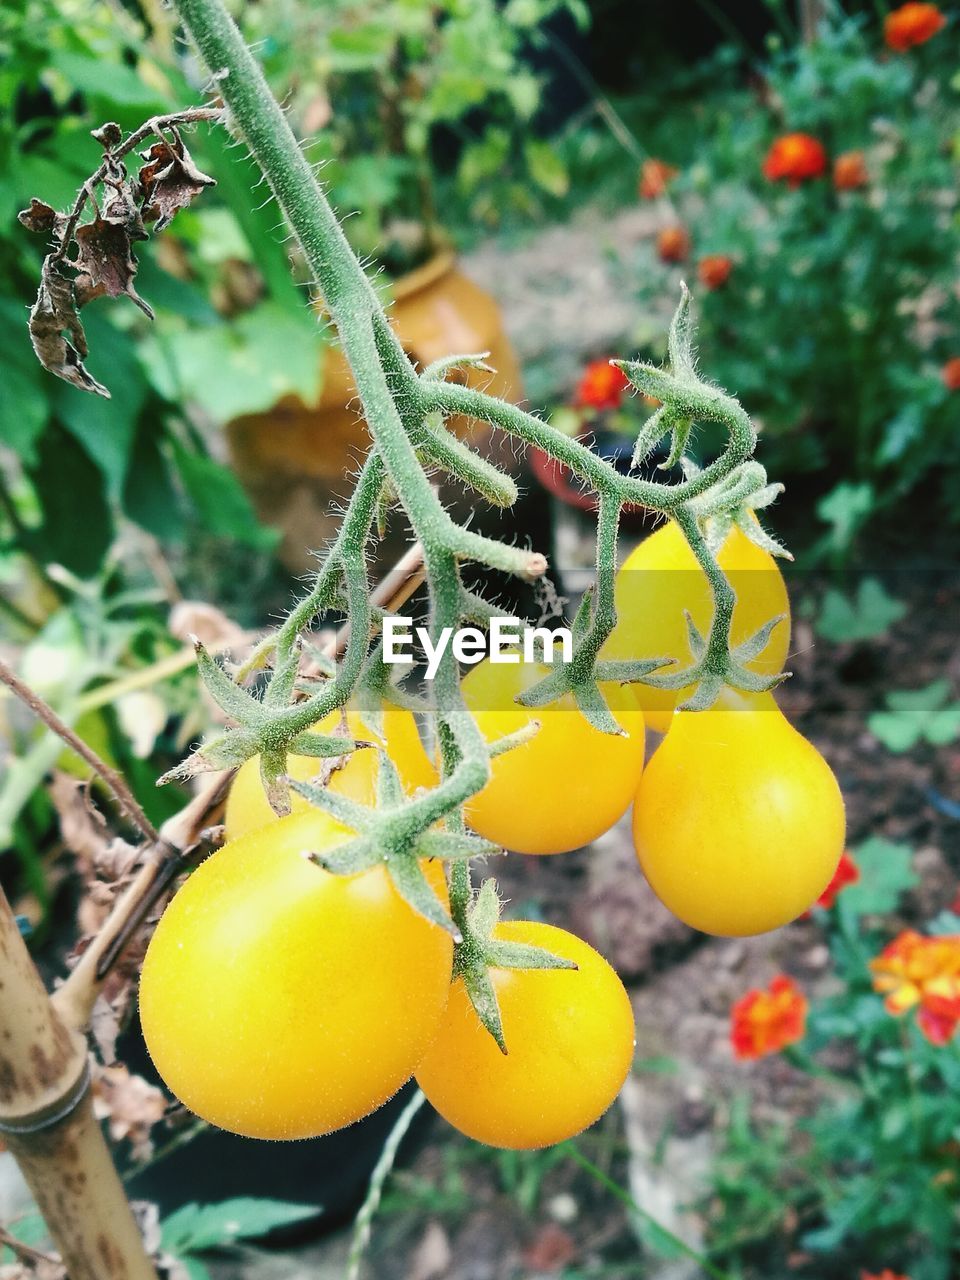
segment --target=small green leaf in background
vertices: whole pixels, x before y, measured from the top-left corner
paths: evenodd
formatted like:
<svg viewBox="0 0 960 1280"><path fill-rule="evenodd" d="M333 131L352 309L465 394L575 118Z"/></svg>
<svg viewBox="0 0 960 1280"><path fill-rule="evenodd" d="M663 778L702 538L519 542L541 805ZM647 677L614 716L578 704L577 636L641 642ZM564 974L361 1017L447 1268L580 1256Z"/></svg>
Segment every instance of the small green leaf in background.
<svg viewBox="0 0 960 1280"><path fill-rule="evenodd" d="M875 495L872 485L867 482L855 483L843 482L818 502L816 510L819 517L832 526L831 531L824 540L833 552L844 552L851 544L873 510Z"/></svg>
<svg viewBox="0 0 960 1280"><path fill-rule="evenodd" d="M280 534L260 524L247 496L235 475L229 470L213 459L191 452L175 441L173 449L177 467L189 498L199 514L204 528L215 535L231 538L256 550L269 551L276 547Z"/></svg>
<svg viewBox="0 0 960 1280"><path fill-rule="evenodd" d="M862 641L883 636L894 623L901 621L907 610L907 606L887 593L877 578L866 578L860 584L852 598L833 588L825 593L820 610L813 624L816 632L824 638L835 643Z"/></svg>
<svg viewBox="0 0 960 1280"><path fill-rule="evenodd" d="M161 389L172 399L186 398L199 405L214 422L222 424L241 414L267 411L287 394L296 394L307 404L315 403L320 389L321 359L324 343L318 324L305 305L300 313L268 301L239 317L233 324L179 330L168 337L167 346L173 361L177 386L171 388L164 383Z"/></svg>
<svg viewBox="0 0 960 1280"><path fill-rule="evenodd" d="M889 750L899 753L909 750L923 741L934 746L943 746L960 738L960 701L948 702L951 690L948 679L940 679L918 690L903 690L890 692L886 696L887 709L873 714L868 719L868 728Z"/></svg>
<svg viewBox="0 0 960 1280"><path fill-rule="evenodd" d="M850 923L863 915L882 914L896 910L902 894L917 884L918 877L912 866L913 851L909 846L891 842L879 837L873 837L851 851L851 855L860 870L860 879L844 888L837 898L837 909Z"/></svg>
<svg viewBox="0 0 960 1280"><path fill-rule="evenodd" d="M535 139L527 139L524 148L525 158L531 177L536 184L551 195L561 198L568 193L570 183L569 172L554 146L549 143Z"/></svg>
<svg viewBox="0 0 960 1280"><path fill-rule="evenodd" d="M165 1218L161 1225L161 1248L179 1257L188 1254L195 1254L231 1245L239 1240L260 1237L277 1228L299 1222L316 1215L319 1207L315 1205L249 1197L239 1197L212 1204L189 1203Z"/></svg>

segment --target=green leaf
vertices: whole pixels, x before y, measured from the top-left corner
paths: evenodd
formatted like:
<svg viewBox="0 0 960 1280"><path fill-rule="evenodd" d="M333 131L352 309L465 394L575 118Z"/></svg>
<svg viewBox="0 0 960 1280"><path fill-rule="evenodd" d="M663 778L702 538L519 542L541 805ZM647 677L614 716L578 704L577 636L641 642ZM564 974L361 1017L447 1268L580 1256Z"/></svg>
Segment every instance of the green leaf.
<svg viewBox="0 0 960 1280"><path fill-rule="evenodd" d="M124 64L115 57L111 60L107 74L103 59L61 49L53 49L50 58L50 68L61 73L71 88L82 92L97 103L143 108L145 116L151 114L151 108L160 113L169 105L160 91L144 82L134 69ZM96 152L91 143L91 157L95 160Z"/></svg>
<svg viewBox="0 0 960 1280"><path fill-rule="evenodd" d="M129 518L162 541L172 543L183 541L185 530L181 499L173 485L168 464L161 447L160 432L156 423L145 416L141 420L128 465L121 502L122 509Z"/></svg>
<svg viewBox="0 0 960 1280"><path fill-rule="evenodd" d="M850 922L866 914L885 914L895 910L903 893L917 884L918 878L912 866L913 851L909 846L893 843L875 836L852 850L852 856L860 871L860 880L847 886L837 900L838 909Z"/></svg>
<svg viewBox="0 0 960 1280"><path fill-rule="evenodd" d="M267 301L239 318L234 324L180 330L169 337L168 346L182 394L197 404L218 424L241 415L267 411L283 397L292 393L308 404L315 403L319 394L323 341L314 318L305 307L298 311Z"/></svg>
<svg viewBox="0 0 960 1280"><path fill-rule="evenodd" d="M258 551L270 551L278 544L279 533L260 524L245 492L232 472L211 458L191 452L177 442L173 443L173 451L177 467L188 495L206 530L215 535L231 538Z"/></svg>
<svg viewBox="0 0 960 1280"><path fill-rule="evenodd" d="M116 328L102 315L94 314L84 321L91 353L87 364L96 377L107 385L111 393L109 400L94 396L60 381L55 384L54 403L57 414L104 474L110 499L120 499L136 435L137 419L148 393L148 385L136 358L131 338Z"/></svg>
<svg viewBox="0 0 960 1280"><path fill-rule="evenodd" d="M908 609L903 602L888 595L878 578L867 578L860 583L856 594L852 598L835 589L827 590L813 627L819 635L832 642L839 643L867 640L884 635L891 625L901 620Z"/></svg>
<svg viewBox="0 0 960 1280"><path fill-rule="evenodd" d="M818 502L816 509L818 516L833 527L828 540L835 551L843 551L850 546L859 530L873 510L875 497L872 485L866 482L856 483L843 482Z"/></svg>
<svg viewBox="0 0 960 1280"><path fill-rule="evenodd" d="M189 1203L166 1218L161 1225L161 1247L176 1255L198 1253L231 1244L239 1240L261 1236L280 1227L302 1221L317 1214L320 1206L249 1197L239 1197L212 1204Z"/></svg>
<svg viewBox="0 0 960 1280"><path fill-rule="evenodd" d="M550 194L561 198L568 193L570 184L569 172L556 149L550 143L534 139L528 139L524 145L524 155L530 175L535 183Z"/></svg>
<svg viewBox="0 0 960 1280"><path fill-rule="evenodd" d="M22 539L25 549L45 563L58 562L82 577L92 576L97 570L113 538L113 524L104 489L104 479L100 470L73 437L57 425L51 425L38 442L36 465L27 471L43 513L42 526L27 532Z"/></svg>
<svg viewBox="0 0 960 1280"><path fill-rule="evenodd" d="M868 719L868 728L890 751L903 752L924 741L936 746L943 746L960 736L960 701L944 705L950 694L950 682L946 679L940 679L918 690L898 690L888 693L886 699L888 709L871 715Z"/></svg>

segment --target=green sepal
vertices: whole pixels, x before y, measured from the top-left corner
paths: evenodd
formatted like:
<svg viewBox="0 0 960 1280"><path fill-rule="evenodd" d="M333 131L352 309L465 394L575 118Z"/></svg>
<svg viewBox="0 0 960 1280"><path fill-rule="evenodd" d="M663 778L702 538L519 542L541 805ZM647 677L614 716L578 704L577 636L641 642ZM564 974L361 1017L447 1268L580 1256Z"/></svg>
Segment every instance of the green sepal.
<svg viewBox="0 0 960 1280"><path fill-rule="evenodd" d="M786 614L781 614L771 619L760 628L750 637L732 650L732 656L738 663L745 664L756 658L766 647L775 628L786 619Z"/></svg>
<svg viewBox="0 0 960 1280"><path fill-rule="evenodd" d="M590 682L573 688L573 696L580 712L592 727L605 734L623 737L628 736L624 729L615 718L595 681Z"/></svg>
<svg viewBox="0 0 960 1280"><path fill-rule="evenodd" d="M306 731L300 734L289 743L288 751L294 754L324 759L351 754L355 751L369 748L374 745L364 740L328 735L317 734L310 731Z"/></svg>
<svg viewBox="0 0 960 1280"><path fill-rule="evenodd" d="M283 748L266 748L261 750L259 760L261 781L269 804L276 814L281 817L288 816L291 812L289 792L289 784L286 773L287 763L287 751Z"/></svg>
<svg viewBox="0 0 960 1280"><path fill-rule="evenodd" d="M375 842L367 836L359 836L323 852L307 851L306 855L309 860L330 873L337 875L356 875L382 862L382 856Z"/></svg>
<svg viewBox="0 0 960 1280"><path fill-rule="evenodd" d="M357 832L368 832L372 830L375 819L375 811L344 795L312 782L288 779L288 785L299 795L309 803L329 814L344 825Z"/></svg>
<svg viewBox="0 0 960 1280"><path fill-rule="evenodd" d="M401 805L406 795L396 766L385 750L378 749L378 766L376 790L378 807L382 809L390 808Z"/></svg>
<svg viewBox="0 0 960 1280"><path fill-rule="evenodd" d="M505 1040L500 1012L495 990L486 965L481 962L467 967L460 974L467 995L482 1025L494 1039L502 1054L506 1056L508 1052Z"/></svg>
<svg viewBox="0 0 960 1280"><path fill-rule="evenodd" d="M700 660L704 657L707 649L707 642L688 610L683 610L689 648L695 659Z"/></svg>
<svg viewBox="0 0 960 1280"><path fill-rule="evenodd" d="M594 665L594 675L599 683L617 683L621 684L645 682L648 675L664 667L675 665L675 658L655 658L653 659L600 659Z"/></svg>
<svg viewBox="0 0 960 1280"><path fill-rule="evenodd" d="M388 855L386 859L387 870L395 887L402 898L418 913L450 934L457 944L462 940L460 931L442 904L426 877L417 857L408 851Z"/></svg>
<svg viewBox="0 0 960 1280"><path fill-rule="evenodd" d="M260 747L259 738L253 730L234 729L220 735L201 746L183 761L162 775L157 781L158 787L173 782L185 782L203 772L216 771L237 767L258 753Z"/></svg>
<svg viewBox="0 0 960 1280"><path fill-rule="evenodd" d="M505 853L500 846L481 837L463 832L429 830L420 836L417 847L418 854L423 857L439 859L445 861L462 861L478 857L497 856Z"/></svg>
<svg viewBox="0 0 960 1280"><path fill-rule="evenodd" d="M294 642L285 658L274 666L270 679L263 696L263 706L273 708L286 706L290 703L297 681L301 660L302 646L298 636Z"/></svg>
<svg viewBox="0 0 960 1280"><path fill-rule="evenodd" d="M220 664L212 657L195 635L192 639L197 661L198 672L208 692L223 712L242 726L250 727L261 724L264 718L260 702L231 678Z"/></svg>
<svg viewBox="0 0 960 1280"><path fill-rule="evenodd" d="M492 939L485 948L485 958L487 965L493 967L532 970L564 969L575 970L579 967L574 961L553 954L545 949L529 944Z"/></svg>

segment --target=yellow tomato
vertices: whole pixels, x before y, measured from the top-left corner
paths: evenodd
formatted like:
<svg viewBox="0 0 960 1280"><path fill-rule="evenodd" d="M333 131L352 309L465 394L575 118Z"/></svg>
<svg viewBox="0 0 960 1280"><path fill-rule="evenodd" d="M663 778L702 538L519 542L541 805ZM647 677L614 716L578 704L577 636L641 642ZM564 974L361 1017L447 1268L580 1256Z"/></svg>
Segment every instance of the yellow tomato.
<svg viewBox="0 0 960 1280"><path fill-rule="evenodd" d="M145 958L140 987L140 1012L147 1047L164 1082L187 1107L212 1124L247 1137L289 1139L320 1135L349 1124L381 1105L410 1077L435 1036L448 997L452 960L452 938L406 905L381 866L350 877L332 875L305 859L304 851L325 851L343 842L350 833L317 810L281 819L217 851L192 874L164 912ZM440 864L425 865L433 886L446 893Z"/></svg>
<svg viewBox="0 0 960 1280"><path fill-rule="evenodd" d="M568 1139L595 1122L614 1101L630 1069L634 1045L634 1022L629 998L617 974L597 952L571 933L539 922L508 922L497 925L494 937L539 946L576 963L577 970L490 970L500 1009L507 1054L502 1054L492 1036L481 1025L460 979L455 980L439 1032L415 1074L419 1085L436 1110L462 1133L495 1147L532 1150Z"/></svg>
<svg viewBox="0 0 960 1280"><path fill-rule="evenodd" d="M514 702L515 697L551 671L537 664L494 664L485 660L468 673L462 684L463 696L487 741L493 741L538 719L540 728L531 740L493 759L491 782L465 805L466 820L481 835L512 851L531 854L561 853L586 845L609 829L628 809L644 764L644 722L631 688L617 686L603 689L626 736L609 735L593 728L578 710L570 694L548 706L531 710Z"/></svg>
<svg viewBox="0 0 960 1280"><path fill-rule="evenodd" d="M789 724L770 694L748 696L726 691L712 710L677 713L666 739L652 757L641 781L634 808L633 827L637 855L653 891L675 915L698 930L725 936L744 936L770 931L796 918L814 903L833 877L844 847L845 817L843 800L834 774L818 751Z"/></svg>
<svg viewBox="0 0 960 1280"><path fill-rule="evenodd" d="M366 723L361 713L351 708L347 713L347 731L343 734L340 712L333 712L315 726L315 732L352 737L381 744L396 766L405 789L411 794L421 787L431 787L437 783L437 774L422 745L413 715L407 710L389 704L384 707L382 740ZM260 758L255 755L238 770L228 795L224 820L228 840L236 839L278 819L267 799L260 775ZM375 804L379 754L373 748L362 748L351 754L343 765L330 776L329 788L361 803L371 805ZM290 755L287 762L288 775L299 781L308 781L318 776L324 762L314 757ZM297 813L314 809L308 801L291 791L291 811Z"/></svg>
<svg viewBox="0 0 960 1280"><path fill-rule="evenodd" d="M618 573L616 588L617 626L600 653L602 658L623 659L673 657L681 670L692 662L684 613L686 609L705 638L713 616L713 601L709 583L678 525L670 519L633 549ZM735 645L746 640L775 616L786 615L772 634L763 652L748 665L751 670L772 676L784 668L790 639L790 609L785 583L775 558L750 540L734 525L719 550L718 561L738 595L730 641ZM648 726L666 733L674 707L692 692L663 690L637 684Z"/></svg>

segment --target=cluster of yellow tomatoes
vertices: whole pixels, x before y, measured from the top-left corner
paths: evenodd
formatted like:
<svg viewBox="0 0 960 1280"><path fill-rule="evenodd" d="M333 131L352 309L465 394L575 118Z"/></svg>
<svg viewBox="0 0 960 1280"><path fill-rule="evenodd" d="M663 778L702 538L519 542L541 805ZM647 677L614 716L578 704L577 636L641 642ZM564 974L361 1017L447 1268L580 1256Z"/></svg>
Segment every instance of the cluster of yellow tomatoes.
<svg viewBox="0 0 960 1280"><path fill-rule="evenodd" d="M195 1113L225 1129L260 1138L300 1138L332 1131L370 1113L413 1076L437 1110L463 1133L492 1145L524 1149L561 1141L593 1123L614 1100L631 1065L635 1030L630 1003L617 974L596 951L567 931L530 921L500 923L494 938L534 944L575 963L576 969L494 969L491 976L499 1004L507 1055L481 1025L460 978L452 977L452 937L406 904L381 866L350 876L334 876L304 856L333 849L352 833L296 795L290 817L277 818L266 801L255 759L237 773L227 804L227 843L191 875L160 920L144 964L139 1002L146 1042L164 1082ZM637 857L654 891L672 911L697 929L724 935L752 934L778 927L807 910L830 881L844 846L844 809L837 783L822 756L784 719L771 694L741 695L727 690L707 712L673 711L682 694L631 686L605 689L624 736L603 735L587 722L569 699L534 712L517 705L514 698L547 669L483 662L464 677L463 695L490 742L537 718L541 728L528 742L494 759L491 781L465 808L471 828L512 852L549 855L584 846L611 827L632 806ZM713 611L709 586L677 526L669 522L639 545L620 571L617 586L618 625L601 656L631 658L689 653L683 610L706 632ZM773 616L786 614L753 668L774 673L783 667L789 641L788 603L782 578L772 558L734 526L718 556L738 594L731 642L743 641ZM437 776L410 712L385 706L380 739L409 793L435 784ZM358 750L330 778L328 786L364 804L375 803L378 753ZM644 769L645 722L667 734ZM288 771L299 780L317 775L316 759L290 757ZM432 862L424 868L441 899L447 897L443 867ZM373 736L357 711L347 710L348 730L359 739ZM317 728L336 730L338 713Z"/></svg>

